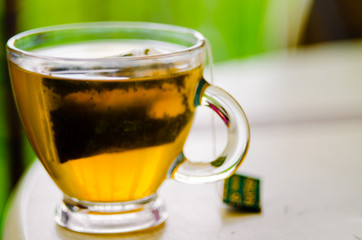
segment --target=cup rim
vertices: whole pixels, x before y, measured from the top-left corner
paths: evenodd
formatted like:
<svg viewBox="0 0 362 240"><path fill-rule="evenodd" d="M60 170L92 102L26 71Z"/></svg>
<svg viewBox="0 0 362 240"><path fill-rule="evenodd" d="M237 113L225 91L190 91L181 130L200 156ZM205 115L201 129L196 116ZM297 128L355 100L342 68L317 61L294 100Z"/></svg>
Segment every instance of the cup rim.
<svg viewBox="0 0 362 240"><path fill-rule="evenodd" d="M203 47L206 45L206 38L199 32L190 28L167 24L144 22L114 21L108 21L104 22L88 22L56 25L38 28L33 29L21 32L15 35L8 40L6 45L7 51L16 53L24 56L46 60L61 61L84 61L82 62L91 61L110 61L119 60L126 61L156 59L173 57L193 52L193 51ZM33 52L21 49L15 46L16 41L27 36L53 31L61 30L84 29L98 28L137 28L142 29L171 31L189 35L195 38L195 42L191 47L187 47L172 52L152 55L119 57L99 58L76 58L48 56Z"/></svg>

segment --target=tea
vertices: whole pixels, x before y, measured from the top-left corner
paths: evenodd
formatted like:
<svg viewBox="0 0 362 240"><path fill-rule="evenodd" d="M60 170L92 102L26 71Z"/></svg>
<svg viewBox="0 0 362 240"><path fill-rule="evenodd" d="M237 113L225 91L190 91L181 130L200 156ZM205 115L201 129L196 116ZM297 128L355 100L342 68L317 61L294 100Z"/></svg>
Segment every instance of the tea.
<svg viewBox="0 0 362 240"><path fill-rule="evenodd" d="M166 177L168 169L182 149L191 125L195 109L194 100L197 84L202 78L202 66L182 71L172 64L159 64L155 63L138 68L98 69L92 69L88 71L80 71L59 66L46 67L36 66L33 72L30 67L10 62L10 68L16 101L28 136L39 158L51 176L67 196L93 202L113 202L130 201L143 198L155 193ZM126 55L134 50L123 42L118 43L100 42L67 45L37 50L39 54L60 55L67 57L90 57L89 53L97 53L97 49L110 48L110 52L99 50L106 57L121 53ZM137 49L157 49L154 53L178 50L177 46L165 48L160 47L162 43L137 41ZM73 49L79 49L76 53Z"/></svg>
<svg viewBox="0 0 362 240"><path fill-rule="evenodd" d="M13 36L7 43L7 55L15 100L28 136L39 159L64 195L63 200L56 208L55 219L57 224L71 230L86 233L114 233L135 231L159 225L167 218L165 204L156 191L166 177L185 183L202 183L222 180L232 175L245 157L249 144L249 123L241 107L228 93L203 79L203 68L206 63L207 40L195 30L177 26L142 22L101 22L64 25L30 30ZM184 155L182 149L191 126L195 110L199 106L205 106L220 116L228 130L228 139L224 150L219 157L200 162L188 160Z"/></svg>

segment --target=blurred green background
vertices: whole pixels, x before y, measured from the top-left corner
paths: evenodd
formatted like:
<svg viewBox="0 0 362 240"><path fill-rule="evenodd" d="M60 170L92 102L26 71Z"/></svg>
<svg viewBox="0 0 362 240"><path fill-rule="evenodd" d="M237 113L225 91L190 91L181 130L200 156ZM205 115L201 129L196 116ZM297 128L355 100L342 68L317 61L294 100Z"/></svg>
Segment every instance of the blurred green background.
<svg viewBox="0 0 362 240"><path fill-rule="evenodd" d="M189 27L197 30L204 34L211 44L213 58L216 63L229 60L244 58L276 50L294 47L301 42L307 43L327 41L331 39L331 33L337 40L348 36L339 36L336 25L328 30L328 21L336 17L331 15L330 6L334 7L339 17L343 16L339 10L344 9L337 4L352 6L351 10L356 9L353 0L221 0L77 0L0 0L0 41L3 47L0 47L0 59L1 63L0 74L0 217L4 215L6 202L12 189L27 166L33 161L35 157L21 129L13 103L8 76L4 45L7 39L14 34L28 29L52 25L88 21L138 21L155 22L179 25ZM311 8L313 11L307 23L305 31L308 38L301 38L301 30ZM350 19L350 15L347 11L346 15ZM362 16L357 12L355 16ZM341 22L346 22L342 17ZM346 32L343 28L341 32ZM0 221L3 222L3 216Z"/></svg>
<svg viewBox="0 0 362 240"><path fill-rule="evenodd" d="M18 8L18 22L17 27L19 31L42 26L75 22L90 21L145 21L165 23L180 25L196 29L204 33L217 48L213 49L216 60L224 60L257 53L263 51L263 46L259 42L263 40L260 35L262 31L267 0L248 1L225 0L221 1L217 0L176 0L172 1L158 0L149 1L141 0L129 0L125 1L113 0L64 0L60 1L28 0L22 0Z"/></svg>

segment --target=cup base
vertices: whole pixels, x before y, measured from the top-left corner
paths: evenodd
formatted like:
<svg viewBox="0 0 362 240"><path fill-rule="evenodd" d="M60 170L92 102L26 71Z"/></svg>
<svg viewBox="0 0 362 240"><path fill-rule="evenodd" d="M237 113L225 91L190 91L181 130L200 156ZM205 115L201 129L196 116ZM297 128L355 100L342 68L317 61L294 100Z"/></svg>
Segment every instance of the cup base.
<svg viewBox="0 0 362 240"><path fill-rule="evenodd" d="M55 220L57 224L73 231L85 233L121 233L141 230L156 226L165 221L167 217L167 212L163 200L155 194L140 200L117 203L98 203L81 201L65 196L63 200L56 208Z"/></svg>

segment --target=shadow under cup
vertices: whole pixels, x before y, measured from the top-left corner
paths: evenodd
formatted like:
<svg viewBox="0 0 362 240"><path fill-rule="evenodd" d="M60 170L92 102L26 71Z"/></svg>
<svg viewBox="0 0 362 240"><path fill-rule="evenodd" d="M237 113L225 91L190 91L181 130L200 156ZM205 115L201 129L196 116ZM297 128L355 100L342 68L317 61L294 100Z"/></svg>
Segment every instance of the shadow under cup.
<svg viewBox="0 0 362 240"><path fill-rule="evenodd" d="M55 219L58 224L74 231L96 233L128 232L148 228L162 223L168 217L164 204L155 192L167 177L189 183L209 182L225 178L231 174L242 161L247 151L249 139L249 127L244 113L234 100L222 90L208 84L203 78L203 70L205 63L205 41L201 34L192 30L174 26L145 23L90 23L58 26L33 30L16 35L8 41L8 56L13 92L26 133L39 159L51 177L64 194L63 202L58 205ZM219 114L228 128L229 136L227 146L219 158L206 164L196 164L185 159L182 150L192 123L195 108L200 105L208 106ZM115 50L126 48L126 53Z"/></svg>

